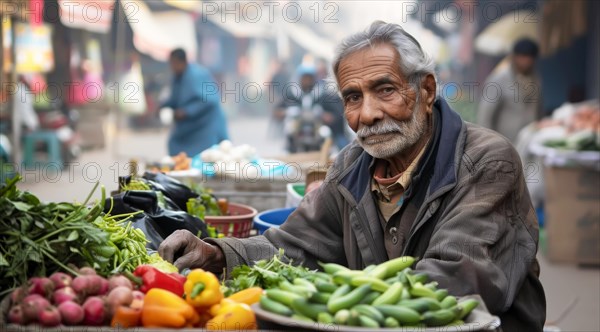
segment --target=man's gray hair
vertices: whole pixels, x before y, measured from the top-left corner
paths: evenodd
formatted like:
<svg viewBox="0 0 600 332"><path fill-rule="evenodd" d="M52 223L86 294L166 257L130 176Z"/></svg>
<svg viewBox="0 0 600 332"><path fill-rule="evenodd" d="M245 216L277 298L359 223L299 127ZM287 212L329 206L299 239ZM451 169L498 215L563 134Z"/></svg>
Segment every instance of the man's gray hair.
<svg viewBox="0 0 600 332"><path fill-rule="evenodd" d="M344 39L337 48L333 63L333 75L339 86L338 75L338 70L341 61L348 56L362 49L375 46L379 44L388 44L394 47L398 51L400 58L400 70L414 89L418 91L419 86L423 78L430 74L435 78L435 64L432 58L425 53L416 39L404 30L400 25L381 21L375 21L363 32L356 33Z"/></svg>

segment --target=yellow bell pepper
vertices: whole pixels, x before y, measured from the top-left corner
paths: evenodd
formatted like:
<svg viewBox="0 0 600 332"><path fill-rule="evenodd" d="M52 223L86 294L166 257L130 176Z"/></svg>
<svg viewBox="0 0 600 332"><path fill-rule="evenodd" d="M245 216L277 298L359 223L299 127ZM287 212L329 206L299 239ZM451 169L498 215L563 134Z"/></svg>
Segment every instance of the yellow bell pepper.
<svg viewBox="0 0 600 332"><path fill-rule="evenodd" d="M239 303L244 303L250 305L255 304L253 303L258 303L263 293L263 289L259 287L252 287L240 291L229 296L225 299L229 299Z"/></svg>
<svg viewBox="0 0 600 332"><path fill-rule="evenodd" d="M239 303L235 301L228 298L224 298L220 303L212 305L209 311L208 312L212 317L216 316L220 313L221 309L231 305L234 304Z"/></svg>
<svg viewBox="0 0 600 332"><path fill-rule="evenodd" d="M257 328L256 317L249 305L242 303L235 303L233 304L225 305L218 311L218 315L214 317L206 323L206 330L254 330Z"/></svg>
<svg viewBox="0 0 600 332"><path fill-rule="evenodd" d="M144 299L141 318L142 325L147 328L171 327L175 328L192 327L199 323L199 315L184 299L169 291L157 288L154 288L149 290Z"/></svg>
<svg viewBox="0 0 600 332"><path fill-rule="evenodd" d="M213 305L221 302L223 295L220 288L219 280L213 273L205 271L201 269L194 269L188 274L187 279L184 285L185 296L187 303L197 309L202 308L206 308L207 310Z"/></svg>

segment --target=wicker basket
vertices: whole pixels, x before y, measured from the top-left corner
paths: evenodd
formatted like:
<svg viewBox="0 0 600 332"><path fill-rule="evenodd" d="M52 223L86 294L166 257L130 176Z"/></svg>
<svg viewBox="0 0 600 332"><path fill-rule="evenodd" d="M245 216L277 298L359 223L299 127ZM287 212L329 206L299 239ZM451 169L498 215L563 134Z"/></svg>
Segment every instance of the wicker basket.
<svg viewBox="0 0 600 332"><path fill-rule="evenodd" d="M218 232L224 234L224 236L229 237L244 238L249 237L252 227L253 218L258 214L257 210L252 207L246 205L234 203L229 203L229 215L225 216L205 216L205 222L209 225L216 228Z"/></svg>

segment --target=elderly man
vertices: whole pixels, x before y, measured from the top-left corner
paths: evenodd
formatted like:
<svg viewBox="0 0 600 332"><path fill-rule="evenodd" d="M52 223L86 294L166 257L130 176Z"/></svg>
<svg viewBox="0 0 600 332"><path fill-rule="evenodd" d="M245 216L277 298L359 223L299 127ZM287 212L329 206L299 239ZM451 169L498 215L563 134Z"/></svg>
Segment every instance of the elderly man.
<svg viewBox="0 0 600 332"><path fill-rule="evenodd" d="M508 140L487 129L463 122L436 93L434 63L425 55L417 41L398 25L375 22L365 31L351 36L342 42L332 67L345 107L345 114L350 126L357 134L357 140L342 151L329 171L324 184L307 195L297 209L279 229L269 229L263 236L247 239L217 239L204 242L186 232L177 232L163 242L158 251L163 257L181 267L199 267L217 272L273 256L280 247L297 263L317 269L317 261L334 262L358 269L404 255L419 257L413 269L425 272L455 295L480 294L491 312L500 316L505 331L541 331L545 320L545 296L537 275L539 271L536 259L538 232L537 223L525 184L519 157Z"/></svg>

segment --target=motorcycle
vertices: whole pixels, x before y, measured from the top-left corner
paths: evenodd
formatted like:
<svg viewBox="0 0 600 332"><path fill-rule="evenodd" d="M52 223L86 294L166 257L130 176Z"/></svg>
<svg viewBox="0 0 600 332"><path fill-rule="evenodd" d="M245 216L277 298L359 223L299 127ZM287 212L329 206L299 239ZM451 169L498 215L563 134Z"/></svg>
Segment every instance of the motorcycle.
<svg viewBox="0 0 600 332"><path fill-rule="evenodd" d="M313 97L305 94L299 102L286 108L286 116L284 122L284 127L287 137L287 149L290 153L318 151L321 147L326 138L330 136L330 132L329 127L325 126L322 121L323 109L320 105L313 102Z"/></svg>

